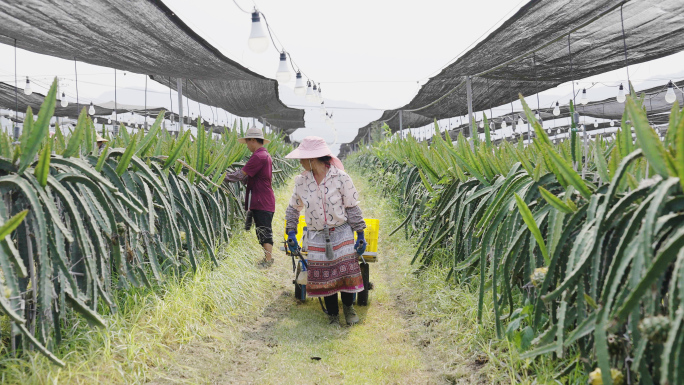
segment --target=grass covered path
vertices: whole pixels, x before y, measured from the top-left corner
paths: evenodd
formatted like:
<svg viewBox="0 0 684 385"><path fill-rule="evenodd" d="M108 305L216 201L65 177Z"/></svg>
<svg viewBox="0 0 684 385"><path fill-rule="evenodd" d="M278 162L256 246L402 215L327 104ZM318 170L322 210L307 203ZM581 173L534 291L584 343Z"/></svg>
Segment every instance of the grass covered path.
<svg viewBox="0 0 684 385"><path fill-rule="evenodd" d="M466 288L454 288L444 284L444 271L435 267L415 276L409 262L415 251L415 244L400 234L387 238L390 231L403 220L374 184L352 171L352 176L361 195L361 205L365 216L381 219L379 262L371 265L371 280L375 284L368 307L356 307L362 322L352 327L330 327L317 300L309 299L303 304L293 298L291 259L279 250L274 267L264 272L269 282L270 298L262 303L262 311L242 320L238 331L217 329L210 339L189 344L178 350L176 365L153 383L281 384L463 384L503 382L511 383L499 364L490 364L490 355L482 351L492 350L482 342L491 336L492 331L479 328L476 323L476 293ZM277 193L277 210L274 222L274 234L283 234L282 218L291 190L287 188Z"/></svg>
<svg viewBox="0 0 684 385"><path fill-rule="evenodd" d="M220 249L221 266L214 269L205 267L196 275L154 290L142 289L119 296L121 313L108 317L108 330L74 331L74 338L61 355L68 364L64 370L53 366L40 356L3 363L1 382L46 384L99 383L205 384L486 384L543 383L544 373L527 362L519 360L505 342L490 342L494 335L490 309L485 309L485 328L476 323L477 301L476 288L445 284L446 270L435 266L416 274L410 264L416 245L400 231L391 238L386 237L403 219L376 184L351 171L361 197L361 204L365 217L381 219L379 262L371 265L370 276L375 285L367 307L356 307L362 322L354 327L330 327L316 299L300 303L293 298L291 260L276 245L275 265L267 270L257 270L254 263L263 256L253 233L238 232L231 242ZM274 239L282 239L284 212L293 187L287 186L276 191L277 209L274 221Z"/></svg>
<svg viewBox="0 0 684 385"><path fill-rule="evenodd" d="M176 356L178 366L170 369L165 378L158 378L155 383L172 383L185 380L202 383L307 384L385 384L406 383L421 384L430 383L431 376L420 348L411 337L407 320L402 316L392 275L388 274L393 268L397 258L381 258L381 262L371 265L371 277L376 289L371 292L370 306L356 308L363 322L353 327L331 327L317 300L309 299L304 303L294 300L293 293L291 259L277 247L276 262L272 268L263 272L268 278L271 297L264 301L261 312L244 319L237 332L222 332L220 326L211 340L194 342L183 347ZM380 218L383 212L392 212L385 202L376 205L377 197L368 193L365 183L360 180L359 187L365 216ZM274 221L274 233L282 237L284 212L292 189L287 188L277 193L277 210ZM381 255L389 253L392 245L381 239ZM402 254L402 259L408 258L408 253ZM250 243L257 242L247 238Z"/></svg>

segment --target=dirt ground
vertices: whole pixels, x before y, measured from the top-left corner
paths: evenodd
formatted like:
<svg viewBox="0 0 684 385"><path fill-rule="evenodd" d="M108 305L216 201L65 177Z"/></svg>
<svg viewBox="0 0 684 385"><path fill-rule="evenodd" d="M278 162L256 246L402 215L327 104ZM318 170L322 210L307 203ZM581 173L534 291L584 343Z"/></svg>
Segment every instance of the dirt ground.
<svg viewBox="0 0 684 385"><path fill-rule="evenodd" d="M272 297L263 306L261 313L247 319L232 320L228 323L217 324L213 335L177 348L173 356L176 361L161 369L153 384L187 383L220 384L454 384L483 383L479 371L483 364L482 357L469 357L458 363L446 362L443 349L434 348L435 333L441 333L420 312L420 307L411 294L410 280L405 279L412 269L408 264L412 251L385 237L391 229L383 228L380 233L379 262L371 265L371 280L375 284L367 307L356 307L362 323L351 327L346 326L342 319L342 327L329 326L317 300L309 299L303 303L294 298L292 265L290 258L282 251L277 252L275 265L263 273L270 276ZM357 184L362 197L362 207L366 217L378 218L391 214L387 202L379 203L380 197L371 193L364 182ZM274 234L282 234L282 224L274 222Z"/></svg>

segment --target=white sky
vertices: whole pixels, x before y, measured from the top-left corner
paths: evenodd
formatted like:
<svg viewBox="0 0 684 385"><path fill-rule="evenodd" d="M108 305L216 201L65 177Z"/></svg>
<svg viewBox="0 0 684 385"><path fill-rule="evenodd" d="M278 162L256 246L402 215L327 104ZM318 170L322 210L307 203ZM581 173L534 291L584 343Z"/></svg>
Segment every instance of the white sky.
<svg viewBox="0 0 684 385"><path fill-rule="evenodd" d="M517 11L526 0L437 1L403 2L384 0L349 0L341 2L314 0L255 0L260 11L265 14L279 44L283 45L306 76L321 84L327 109L333 112L337 136L304 99L291 93L295 79L279 88L284 103L297 108L307 108L306 128L296 131L292 138L296 140L312 134L323 136L336 151L340 143L349 142L356 134L358 128L379 117L383 109L397 108L409 102L416 94L420 85ZM272 46L264 54L253 54L247 46L252 16L239 10L232 0L165 0L166 4L195 31L227 56L257 73L274 79L278 62L278 52ZM67 84L66 94L75 101L74 62L18 50L17 70L22 88L27 75L31 77L34 90L43 94L54 76L61 76ZM113 69L78 63L79 100L83 103L113 101L114 76ZM629 70L637 89L684 77L683 54L635 66ZM119 103L143 105L144 101L145 75L119 72L117 87ZM0 81L14 83L14 49L0 44ZM169 89L148 80L148 105L169 107ZM626 78L624 69L582 80L579 86L586 87L598 81L613 87ZM566 84L541 94L542 105L569 98L571 84ZM616 93L616 89L599 84L589 91L591 100L597 100ZM235 0L244 9L250 10L255 6L253 0ZM198 104L190 101L190 110L196 116L199 112ZM235 118L221 110L218 121ZM202 108L202 116L212 117L207 106ZM178 109L176 93L172 92L174 111ZM505 113L509 106L494 110L495 115ZM527 100L536 106L536 98Z"/></svg>

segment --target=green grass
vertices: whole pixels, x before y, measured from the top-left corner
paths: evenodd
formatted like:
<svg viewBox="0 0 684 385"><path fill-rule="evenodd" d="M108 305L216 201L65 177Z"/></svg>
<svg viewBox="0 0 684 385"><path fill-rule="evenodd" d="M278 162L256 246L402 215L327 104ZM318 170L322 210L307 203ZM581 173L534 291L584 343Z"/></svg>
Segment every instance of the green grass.
<svg viewBox="0 0 684 385"><path fill-rule="evenodd" d="M435 263L419 271L415 270L421 265L410 265L410 261L416 250L418 238L405 240L403 229L399 231L390 238L383 238L403 221L403 216L396 210L400 203L394 198L385 196L380 179L376 176L370 181L371 175L360 170L349 170L360 192L364 216L378 218L381 222L381 263L387 264L393 278L390 283L395 296L400 296L404 315L407 319L413 343L421 346L430 368L444 383L470 384L474 383L493 384L557 384L554 377L567 365L567 361L551 360L547 356L533 360L520 358L521 352L506 339L497 340L494 324L494 313L492 309L491 295L485 298L482 324L477 323L478 289L479 282L476 276L473 281L456 283L446 281L448 270L439 264L440 258L435 258ZM586 384L586 378L579 371L558 380L563 384Z"/></svg>
<svg viewBox="0 0 684 385"><path fill-rule="evenodd" d="M230 243L219 248L221 267L203 266L197 275L180 280L169 279L167 284L154 290L140 289L120 293L117 299L120 313L106 316L109 327L105 330L89 329L82 320L67 335L58 355L68 363L65 369L58 368L36 353L21 359L2 361L1 381L8 383L44 384L67 383L216 383L229 382L267 384L423 384L428 383L481 384L553 383L553 376L560 371L560 363L546 359L524 360L509 342L496 339L490 300L486 301L483 325L477 324L477 283L445 283L446 271L435 264L417 273L409 261L415 252L416 239L405 239L401 231L388 239L388 233L402 221L395 201L384 196L378 182L352 169L351 174L359 190L364 216L381 220L379 262L371 265L371 279L375 284L368 307L356 307L363 322L353 327L330 327L316 300L299 304L292 298L291 261L281 252L276 252L274 267L266 271L256 270L254 262L263 256L253 234L239 230ZM283 232L284 211L292 188L284 186L277 191L277 211L274 217L274 240L278 241ZM560 383L583 383L576 379Z"/></svg>
<svg viewBox="0 0 684 385"><path fill-rule="evenodd" d="M67 362L67 367L62 369L50 364L44 357L34 353L19 359L4 359L0 364L2 368L0 380L9 383L35 384L78 383L141 383L160 376L159 371L174 361L174 351L191 341L211 335L220 321L223 328L236 328L240 319L261 310L261 305L269 295L267 277L256 269L254 261L262 257L263 253L253 240L254 235L239 231L230 243L221 247L218 251L221 260L220 267L212 269L208 263L200 268L197 274L179 278L168 277L165 286L153 289L135 289L119 293L117 300L120 311L116 314L107 316L108 327L102 330L90 329L83 319L79 319L73 329L69 330L57 354Z"/></svg>

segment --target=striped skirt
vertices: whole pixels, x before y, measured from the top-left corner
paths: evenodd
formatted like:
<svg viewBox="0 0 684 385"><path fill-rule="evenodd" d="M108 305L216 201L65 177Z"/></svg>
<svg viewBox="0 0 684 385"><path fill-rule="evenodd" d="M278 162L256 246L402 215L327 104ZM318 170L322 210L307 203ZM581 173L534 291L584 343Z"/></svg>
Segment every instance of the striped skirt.
<svg viewBox="0 0 684 385"><path fill-rule="evenodd" d="M307 261L308 265L306 290L309 297L322 297L332 295L341 292L355 293L363 291L364 287L359 265L354 247L354 237L350 225L346 223L332 230L330 234L334 257L331 261L327 259L325 253L325 236L323 231L308 231L308 254Z"/></svg>

